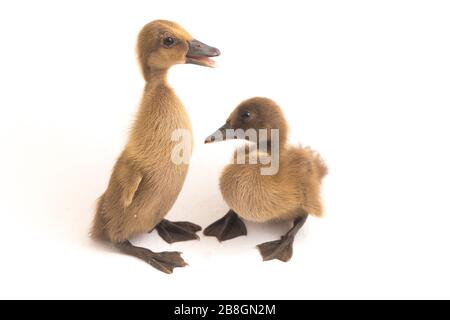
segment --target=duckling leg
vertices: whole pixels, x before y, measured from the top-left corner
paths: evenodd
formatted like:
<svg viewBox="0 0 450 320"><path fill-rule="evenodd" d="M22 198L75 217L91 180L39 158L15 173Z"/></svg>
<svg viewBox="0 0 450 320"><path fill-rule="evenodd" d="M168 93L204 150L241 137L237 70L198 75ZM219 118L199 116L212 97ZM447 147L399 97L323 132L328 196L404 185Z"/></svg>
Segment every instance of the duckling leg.
<svg viewBox="0 0 450 320"><path fill-rule="evenodd" d="M165 273L170 274L172 273L174 268L187 266L187 263L183 259L180 252L166 252L156 253L144 248L134 246L128 241L123 242L115 244L116 248L117 248L123 253L140 259L146 262L158 270Z"/></svg>
<svg viewBox="0 0 450 320"><path fill-rule="evenodd" d="M203 229L199 226L189 222L172 222L168 220L164 219L155 227L159 235L167 242L171 244L172 243L184 241L195 240L199 239L199 236L195 233Z"/></svg>
<svg viewBox="0 0 450 320"><path fill-rule="evenodd" d="M232 239L241 236L247 235L247 230L245 224L233 210L230 210L224 217L219 220L215 222L205 229L204 234L207 236L215 236L220 242Z"/></svg>
<svg viewBox="0 0 450 320"><path fill-rule="evenodd" d="M273 241L264 243L257 246L262 256L264 261L270 261L268 260L278 259L284 262L288 262L291 258L293 254L293 243L296 235L301 228L307 220L307 215L306 215L299 218L294 221L294 226L289 231L286 235L282 236L280 240Z"/></svg>

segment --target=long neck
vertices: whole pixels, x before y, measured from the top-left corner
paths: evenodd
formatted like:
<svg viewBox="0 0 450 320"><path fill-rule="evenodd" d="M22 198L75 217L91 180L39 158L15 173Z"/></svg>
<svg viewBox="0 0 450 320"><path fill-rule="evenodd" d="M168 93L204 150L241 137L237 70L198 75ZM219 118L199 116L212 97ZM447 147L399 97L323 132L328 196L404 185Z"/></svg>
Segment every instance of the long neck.
<svg viewBox="0 0 450 320"><path fill-rule="evenodd" d="M144 74L146 82L144 90L143 98L141 104L140 113L141 113L140 117L146 117L151 116L150 110L152 112L163 111L159 109L167 109L167 111L172 104L171 101L175 96L172 89L169 85L167 79L168 69L154 69L146 68Z"/></svg>
<svg viewBox="0 0 450 320"><path fill-rule="evenodd" d="M163 85L167 85L167 79L168 69L161 69L148 67L144 67L143 73L146 83L146 88L149 87Z"/></svg>
<svg viewBox="0 0 450 320"><path fill-rule="evenodd" d="M172 111L170 107L174 105L173 100L175 96L167 81L167 70L156 69L152 70L148 69L144 73L146 82L143 95L138 113L134 125L134 131L144 130L151 123L161 121Z"/></svg>
<svg viewBox="0 0 450 320"><path fill-rule="evenodd" d="M158 142L160 146L162 141L170 140L171 126L174 123L173 118L179 116L182 107L173 91L167 82L167 70L148 70L145 74L146 83L143 95L137 115L133 124L128 144L128 149L134 154L138 154L145 151L151 145ZM148 138L156 135L159 139L154 139Z"/></svg>

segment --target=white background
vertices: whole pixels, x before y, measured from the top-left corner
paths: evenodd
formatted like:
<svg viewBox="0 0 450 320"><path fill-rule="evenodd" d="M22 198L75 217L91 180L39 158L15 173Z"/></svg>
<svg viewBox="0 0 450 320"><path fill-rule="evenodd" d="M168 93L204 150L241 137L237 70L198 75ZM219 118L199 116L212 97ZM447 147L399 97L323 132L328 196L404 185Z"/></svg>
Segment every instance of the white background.
<svg viewBox="0 0 450 320"><path fill-rule="evenodd" d="M450 207L449 203L450 11L449 1L203 1L146 1L2 1L0 5L0 132L1 136L0 185L0 298L133 298L166 299L229 298L242 299L361 298L450 298ZM115 160L123 146L144 85L135 59L135 41L141 26L159 17L177 21L198 39L222 49L216 70L191 65L173 67L169 79L191 116L196 142L190 173L178 201L168 216L171 220L190 220L205 227L228 211L217 186L220 170L229 161L235 142L203 146L203 139L220 126L239 101L257 95L270 96L283 107L291 127L291 142L310 145L321 153L331 169L322 189L327 215L322 219L311 218L296 240L294 258L287 264L277 261L263 263L254 245L277 238L289 228L288 224L262 225L248 223L249 235L220 245L214 237L168 246L156 234L144 235L133 242L155 250L181 250L190 266L167 276L136 259L121 255L87 237L97 198L105 189Z"/></svg>

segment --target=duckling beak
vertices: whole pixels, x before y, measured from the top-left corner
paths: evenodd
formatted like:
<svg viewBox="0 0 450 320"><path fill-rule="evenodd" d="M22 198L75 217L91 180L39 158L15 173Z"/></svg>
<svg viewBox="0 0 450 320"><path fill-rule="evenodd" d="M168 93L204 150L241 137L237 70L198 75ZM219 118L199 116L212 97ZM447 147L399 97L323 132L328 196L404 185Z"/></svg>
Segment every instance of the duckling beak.
<svg viewBox="0 0 450 320"><path fill-rule="evenodd" d="M207 45L195 39L188 42L189 44L189 49L186 56L186 64L194 64L209 67L216 67L216 62L209 57L216 57L220 55L220 51L216 48Z"/></svg>
<svg viewBox="0 0 450 320"><path fill-rule="evenodd" d="M224 125L212 134L205 139L205 144L227 140L235 137L234 136L233 134L227 134L227 130L232 130L232 129L229 123L227 123Z"/></svg>

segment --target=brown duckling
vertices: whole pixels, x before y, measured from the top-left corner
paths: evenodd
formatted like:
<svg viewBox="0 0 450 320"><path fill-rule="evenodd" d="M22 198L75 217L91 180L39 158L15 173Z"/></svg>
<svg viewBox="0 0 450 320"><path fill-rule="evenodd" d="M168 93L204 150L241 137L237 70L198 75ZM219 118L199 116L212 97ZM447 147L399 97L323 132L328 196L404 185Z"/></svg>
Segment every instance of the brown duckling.
<svg viewBox="0 0 450 320"><path fill-rule="evenodd" d="M264 243L258 246L264 261L276 259L286 262L292 257L294 238L305 222L308 215L322 216L323 210L320 194L321 179L327 174L327 168L319 155L308 148L295 147L287 145L287 135L288 127L280 107L270 99L257 97L242 102L230 115L225 125L206 139L205 144L230 139L245 139L254 142L235 152L234 164L227 165L220 178L220 188L224 199L231 209L226 216L206 228L203 234L217 237L219 241L223 241L247 234L247 229L241 218L256 222L263 222L279 220L293 220L293 227L280 240ZM268 167L269 160L263 163L263 159L269 159L274 170L264 172ZM243 161L236 163L240 150L244 153ZM261 160L251 164L251 158Z"/></svg>
<svg viewBox="0 0 450 320"><path fill-rule="evenodd" d="M92 237L112 242L121 252L141 259L163 272L171 274L174 268L186 265L179 252L168 252L156 253L147 249L133 246L128 239L132 237L156 229L161 237L169 243L195 239L199 239L196 233L202 228L189 222L170 222L164 218L173 205L184 183L188 168L186 161L179 164L172 162L171 154L177 142L172 140L172 132L183 129L191 133L191 126L189 118L181 102L167 82L167 72L172 65L188 63L211 67L215 64L210 58L220 54L219 50L204 44L196 40L178 24L169 21L157 20L146 25L139 34L137 48L139 61L146 84L140 107L125 148L115 164L107 189L100 198L91 233Z"/></svg>

